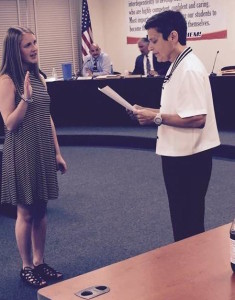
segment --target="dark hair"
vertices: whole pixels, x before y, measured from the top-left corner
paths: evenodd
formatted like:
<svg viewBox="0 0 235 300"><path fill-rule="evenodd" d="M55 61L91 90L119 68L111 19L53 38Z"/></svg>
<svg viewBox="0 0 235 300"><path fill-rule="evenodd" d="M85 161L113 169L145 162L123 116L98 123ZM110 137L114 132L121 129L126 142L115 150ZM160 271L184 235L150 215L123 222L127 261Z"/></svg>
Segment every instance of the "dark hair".
<svg viewBox="0 0 235 300"><path fill-rule="evenodd" d="M186 45L187 28L187 24L185 19L181 12L168 10L158 14L153 15L153 16L148 19L145 25L145 29L147 30L151 28L155 28L158 32L163 34L162 35L164 40L167 40L169 36L172 31L176 31L178 34L179 39L179 43L182 45Z"/></svg>
<svg viewBox="0 0 235 300"><path fill-rule="evenodd" d="M149 43L149 41L147 37L144 37L139 40L142 41L146 43Z"/></svg>
<svg viewBox="0 0 235 300"><path fill-rule="evenodd" d="M0 75L7 74L13 81L15 85L17 93L21 94L20 89L24 80L25 74L23 68L20 49L20 42L21 44L23 34L28 33L34 34L29 28L17 26L15 26L8 29L4 40L3 49L2 63L0 71ZM40 79L38 64L34 64L36 65L32 65L32 70L36 77Z"/></svg>

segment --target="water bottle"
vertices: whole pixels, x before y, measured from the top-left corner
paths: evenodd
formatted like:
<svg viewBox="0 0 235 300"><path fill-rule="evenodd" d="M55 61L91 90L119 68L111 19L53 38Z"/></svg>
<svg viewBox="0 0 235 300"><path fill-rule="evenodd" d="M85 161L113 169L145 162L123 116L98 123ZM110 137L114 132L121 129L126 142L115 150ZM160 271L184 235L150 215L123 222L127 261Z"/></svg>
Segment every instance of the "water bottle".
<svg viewBox="0 0 235 300"><path fill-rule="evenodd" d="M230 232L230 257L231 267L234 273L235 271L235 219L234 219L231 225Z"/></svg>
<svg viewBox="0 0 235 300"><path fill-rule="evenodd" d="M52 71L52 76L56 81L57 79L57 73L55 68L53 68Z"/></svg>
<svg viewBox="0 0 235 300"><path fill-rule="evenodd" d="M113 64L111 63L110 75L111 74L113 74Z"/></svg>

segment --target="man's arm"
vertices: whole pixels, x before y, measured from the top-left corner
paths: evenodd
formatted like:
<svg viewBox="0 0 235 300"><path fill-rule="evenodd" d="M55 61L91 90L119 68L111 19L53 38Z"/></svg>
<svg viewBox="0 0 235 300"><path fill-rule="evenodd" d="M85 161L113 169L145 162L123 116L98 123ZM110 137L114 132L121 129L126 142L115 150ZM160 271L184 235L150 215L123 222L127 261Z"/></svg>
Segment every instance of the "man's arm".
<svg viewBox="0 0 235 300"><path fill-rule="evenodd" d="M135 65L134 69L132 73L134 75L139 75L138 68L138 58L136 58Z"/></svg>
<svg viewBox="0 0 235 300"><path fill-rule="evenodd" d="M197 115L195 116L182 118L178 115L165 114L161 114L162 120L162 124L175 127L188 128L202 128L205 126L206 120L206 115Z"/></svg>
<svg viewBox="0 0 235 300"><path fill-rule="evenodd" d="M135 67L132 73L134 75L144 75L143 59L143 57L144 56L140 55L136 58L135 65Z"/></svg>
<svg viewBox="0 0 235 300"><path fill-rule="evenodd" d="M92 76L92 70L91 72L89 68L89 64L91 60L91 56L89 55L88 57L87 55L84 59L83 65L82 68L82 76L85 77L86 77L89 72L90 71L89 77L90 76ZM86 70L89 69L89 71Z"/></svg>
<svg viewBox="0 0 235 300"><path fill-rule="evenodd" d="M166 114L162 113L161 116L162 120L162 124L169 126L177 127L182 128L203 128L205 124L206 120L206 115L200 115L182 118L179 115L175 114ZM133 112L138 121L141 125L145 125L154 123L154 117L155 119L157 113L159 113L159 110L155 109L144 108L140 109L137 109Z"/></svg>

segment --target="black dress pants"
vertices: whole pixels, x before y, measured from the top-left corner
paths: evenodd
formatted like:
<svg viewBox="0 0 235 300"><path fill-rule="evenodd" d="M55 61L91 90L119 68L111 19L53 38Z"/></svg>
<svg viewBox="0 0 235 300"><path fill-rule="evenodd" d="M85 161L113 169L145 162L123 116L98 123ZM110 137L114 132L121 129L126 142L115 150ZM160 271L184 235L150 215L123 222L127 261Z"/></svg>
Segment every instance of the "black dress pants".
<svg viewBox="0 0 235 300"><path fill-rule="evenodd" d="M175 241L178 241L188 237L205 231L204 226L205 204L205 197L210 179L212 167L212 153L210 149L193 155L180 157L170 157L162 156L162 166L164 179L167 192L174 237Z"/></svg>

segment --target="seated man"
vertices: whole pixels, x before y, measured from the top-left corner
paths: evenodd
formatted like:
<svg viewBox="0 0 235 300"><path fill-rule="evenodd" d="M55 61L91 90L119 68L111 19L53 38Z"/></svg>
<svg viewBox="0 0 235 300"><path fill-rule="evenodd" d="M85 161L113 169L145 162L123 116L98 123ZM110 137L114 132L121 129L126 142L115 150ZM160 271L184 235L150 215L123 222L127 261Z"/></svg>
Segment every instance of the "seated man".
<svg viewBox="0 0 235 300"><path fill-rule="evenodd" d="M140 55L136 58L135 67L132 73L133 74L153 76L154 75L165 75L171 63L169 62L158 62L156 56L152 54L153 53L149 51L149 40L146 38L140 38L138 42L138 46L141 53L141 55Z"/></svg>
<svg viewBox="0 0 235 300"><path fill-rule="evenodd" d="M89 51L91 53L85 57L82 70L82 76L86 77L87 76L93 76L106 75L111 74L111 62L109 56L105 53L101 52L101 50L98 44L91 44Z"/></svg>

